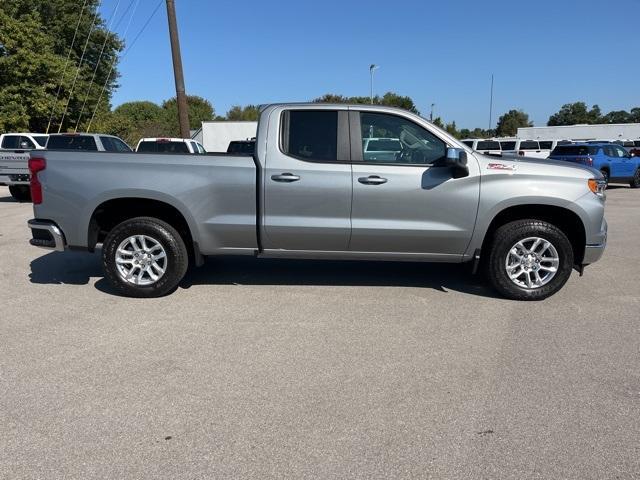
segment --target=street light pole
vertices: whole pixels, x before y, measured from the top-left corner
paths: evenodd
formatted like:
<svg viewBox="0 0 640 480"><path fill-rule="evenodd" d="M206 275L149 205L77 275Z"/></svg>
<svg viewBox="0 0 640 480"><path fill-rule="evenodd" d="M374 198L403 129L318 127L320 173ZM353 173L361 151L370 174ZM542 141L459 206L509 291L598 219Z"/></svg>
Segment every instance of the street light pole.
<svg viewBox="0 0 640 480"><path fill-rule="evenodd" d="M190 138L190 130L188 112L188 105L185 90L185 86L178 32L174 0L166 0L168 22L172 55L175 83L178 114L179 120L180 134L182 138Z"/></svg>
<svg viewBox="0 0 640 480"><path fill-rule="evenodd" d="M373 81L374 71L379 68L380 68L378 65L372 64L370 66L370 103L373 104Z"/></svg>
<svg viewBox="0 0 640 480"><path fill-rule="evenodd" d="M433 122L434 112L434 108L436 104L434 103L431 104L430 121Z"/></svg>

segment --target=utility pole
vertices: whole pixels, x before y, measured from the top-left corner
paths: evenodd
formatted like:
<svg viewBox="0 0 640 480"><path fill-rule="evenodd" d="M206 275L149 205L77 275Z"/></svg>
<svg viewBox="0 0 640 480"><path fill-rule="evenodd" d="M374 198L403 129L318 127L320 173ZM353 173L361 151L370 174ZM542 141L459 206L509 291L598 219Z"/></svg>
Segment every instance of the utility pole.
<svg viewBox="0 0 640 480"><path fill-rule="evenodd" d="M190 132L188 112L188 105L185 90L185 86L178 32L174 0L166 0L168 22L172 55L176 92L180 131L181 138L190 138Z"/></svg>
<svg viewBox="0 0 640 480"><path fill-rule="evenodd" d="M436 104L434 103L431 104L430 121L433 122L434 112L434 108Z"/></svg>
<svg viewBox="0 0 640 480"><path fill-rule="evenodd" d="M490 101L489 123L489 130L491 130L492 126L492 120L493 100L494 79L494 75L492 73L491 80Z"/></svg>

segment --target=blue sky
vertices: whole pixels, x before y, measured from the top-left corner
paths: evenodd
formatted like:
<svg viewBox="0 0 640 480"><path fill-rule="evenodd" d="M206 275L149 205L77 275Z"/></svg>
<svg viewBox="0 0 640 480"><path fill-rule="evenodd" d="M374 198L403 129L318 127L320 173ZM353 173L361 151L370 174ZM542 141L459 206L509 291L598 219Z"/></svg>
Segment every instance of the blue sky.
<svg viewBox="0 0 640 480"><path fill-rule="evenodd" d="M324 0L320 1L176 0L187 92L209 98L219 115L235 104L257 104L284 101L307 101L328 92L350 95L369 95L369 64L380 64L373 83L376 94L391 91L411 96L424 116L428 116L431 103L436 103L435 113L446 121L456 120L458 127L488 127L490 76L495 75L494 118L512 108L524 109L536 125L542 125L564 103L576 101L598 104L605 111L640 107L640 0L539 0L535 2L505 1L426 1ZM113 98L114 106L130 100L149 100L158 102L175 95L164 1L133 47L120 62L120 86ZM160 0L141 0L125 41L131 42ZM118 0L103 0L102 11L108 20ZM127 22L123 21L117 31L122 35ZM120 12L131 0L121 0Z"/></svg>

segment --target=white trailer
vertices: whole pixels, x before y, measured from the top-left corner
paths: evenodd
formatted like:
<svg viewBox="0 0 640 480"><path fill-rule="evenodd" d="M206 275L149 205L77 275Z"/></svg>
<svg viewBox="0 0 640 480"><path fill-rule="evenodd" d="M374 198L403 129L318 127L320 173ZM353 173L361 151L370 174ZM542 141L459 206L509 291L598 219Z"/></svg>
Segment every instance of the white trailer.
<svg viewBox="0 0 640 480"><path fill-rule="evenodd" d="M519 128L517 135L518 139L537 140L573 140L577 141L598 140L636 140L640 139L640 123L631 123L629 124L612 124L582 125L561 126L531 127Z"/></svg>
<svg viewBox="0 0 640 480"><path fill-rule="evenodd" d="M246 140L256 137L258 122L252 121L204 121L200 130L193 133L192 138L197 139L204 147L207 152L226 152L230 142L237 140Z"/></svg>

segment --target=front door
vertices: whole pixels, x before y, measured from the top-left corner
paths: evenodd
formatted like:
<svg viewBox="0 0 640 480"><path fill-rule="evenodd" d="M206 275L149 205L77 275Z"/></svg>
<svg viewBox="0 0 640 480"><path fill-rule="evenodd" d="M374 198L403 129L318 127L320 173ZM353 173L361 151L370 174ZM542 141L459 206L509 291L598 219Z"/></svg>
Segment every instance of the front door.
<svg viewBox="0 0 640 480"><path fill-rule="evenodd" d="M408 118L394 114L351 111L353 174L353 191L351 251L412 254L429 258L450 258L464 254L473 234L479 198L479 167L473 157L469 157L470 176L454 179L450 168L437 165L446 157L447 143L435 134ZM368 147L363 153L362 144Z"/></svg>
<svg viewBox="0 0 640 480"><path fill-rule="evenodd" d="M263 183L264 191L263 234L262 243L264 250L312 251L347 251L351 227L350 219L352 190L350 156L348 137L348 110L328 110L324 109L287 110L273 113L269 126L269 132L276 131L279 142L271 142L266 154Z"/></svg>

